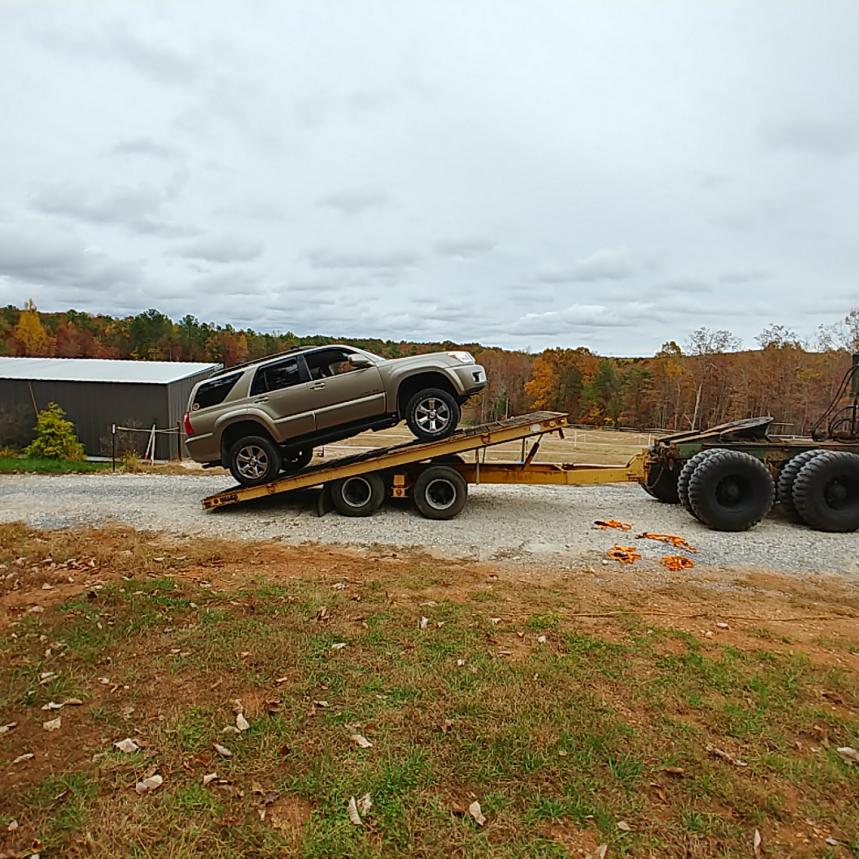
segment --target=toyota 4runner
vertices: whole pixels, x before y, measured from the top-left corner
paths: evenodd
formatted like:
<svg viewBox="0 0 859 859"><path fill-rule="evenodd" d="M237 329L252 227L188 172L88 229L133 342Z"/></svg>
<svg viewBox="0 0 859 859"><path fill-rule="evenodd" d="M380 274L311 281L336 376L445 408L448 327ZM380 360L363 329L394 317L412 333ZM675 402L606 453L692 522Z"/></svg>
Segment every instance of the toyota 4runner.
<svg viewBox="0 0 859 859"><path fill-rule="evenodd" d="M273 481L279 473L297 471L309 463L315 446L348 438L368 429L376 430L392 426L404 419L418 440L436 440L452 434L460 420L460 405L486 386L485 370L467 352L455 351L426 354L390 360L353 347L338 345L300 349L227 370L194 386L184 422L187 448L193 459L206 465L228 467L237 481L249 486Z"/></svg>

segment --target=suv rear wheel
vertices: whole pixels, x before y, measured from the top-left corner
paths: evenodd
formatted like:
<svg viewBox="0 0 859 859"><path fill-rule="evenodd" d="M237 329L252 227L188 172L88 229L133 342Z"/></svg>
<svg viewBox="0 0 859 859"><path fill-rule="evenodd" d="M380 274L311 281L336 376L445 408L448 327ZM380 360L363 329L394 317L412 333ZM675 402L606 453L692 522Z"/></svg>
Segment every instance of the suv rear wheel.
<svg viewBox="0 0 859 859"><path fill-rule="evenodd" d="M447 437L455 431L460 418L460 408L453 396L442 389L429 388L418 392L412 396L407 405L405 418L411 431L419 440L432 441Z"/></svg>
<svg viewBox="0 0 859 859"><path fill-rule="evenodd" d="M268 438L263 436L246 436L235 443L231 448L229 454L229 468L234 478L243 485L251 486L270 482L276 478L281 468L281 453L277 446Z"/></svg>

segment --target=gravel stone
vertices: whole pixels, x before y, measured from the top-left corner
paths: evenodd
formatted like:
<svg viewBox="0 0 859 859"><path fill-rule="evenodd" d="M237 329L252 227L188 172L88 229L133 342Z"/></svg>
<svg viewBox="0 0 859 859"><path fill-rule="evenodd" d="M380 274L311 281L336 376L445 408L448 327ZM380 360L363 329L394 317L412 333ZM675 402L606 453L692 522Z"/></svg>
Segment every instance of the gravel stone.
<svg viewBox="0 0 859 859"><path fill-rule="evenodd" d="M231 486L223 475L8 475L0 476L0 522L22 521L41 530L118 523L184 537L209 536L230 539L279 540L289 544L309 543L403 547L471 560L529 562L540 560L568 568L599 564L612 544L636 545L643 556L643 566L655 566L662 555L676 552L672 546L634 538L643 531L679 534L700 550L692 556L698 565L810 574L833 574L859 581L858 534L820 533L786 521L778 507L763 522L746 533L713 532L689 516L679 505L659 504L635 484L582 487L470 486L468 504L456 519L441 522L424 519L407 503L390 501L371 518L344 518L333 512L321 518L316 515L314 493L274 497L213 511L202 510L200 499ZM596 519L618 519L634 526L630 532L596 529L593 524Z"/></svg>

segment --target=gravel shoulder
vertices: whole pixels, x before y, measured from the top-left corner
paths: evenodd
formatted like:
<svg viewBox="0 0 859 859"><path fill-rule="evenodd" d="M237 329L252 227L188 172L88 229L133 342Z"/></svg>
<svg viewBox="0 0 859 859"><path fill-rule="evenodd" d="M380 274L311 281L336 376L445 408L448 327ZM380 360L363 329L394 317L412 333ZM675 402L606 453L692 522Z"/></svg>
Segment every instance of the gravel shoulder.
<svg viewBox="0 0 859 859"><path fill-rule="evenodd" d="M858 535L818 533L785 521L777 511L750 532L729 535L708 530L676 506L657 503L636 486L616 485L592 487L471 487L467 508L454 521L434 522L422 518L407 504L388 504L373 517L353 520L333 513L318 518L312 496L270 498L214 512L203 511L199 499L227 487L224 475L18 475L0 476L0 522L20 521L42 529L120 524L184 537L209 536L227 539L276 540L295 545L308 543L402 547L478 561L503 561L527 564L538 560L562 567L602 564L607 550L616 543L637 546L643 557L640 567L656 566L660 557L674 550L662 544L634 538L643 531L681 535L700 551L693 556L697 565L811 574L830 574L859 582ZM594 528L593 520L610 518L630 523L634 529L627 533Z"/></svg>

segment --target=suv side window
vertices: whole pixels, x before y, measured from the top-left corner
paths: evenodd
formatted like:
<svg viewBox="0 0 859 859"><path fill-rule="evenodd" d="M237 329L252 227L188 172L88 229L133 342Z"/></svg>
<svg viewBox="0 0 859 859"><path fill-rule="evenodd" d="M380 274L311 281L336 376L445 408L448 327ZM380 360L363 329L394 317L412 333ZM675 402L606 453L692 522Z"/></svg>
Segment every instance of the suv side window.
<svg viewBox="0 0 859 859"><path fill-rule="evenodd" d="M197 390L192 408L195 410L212 406L218 405L224 401L243 373L239 372L203 383Z"/></svg>
<svg viewBox="0 0 859 859"><path fill-rule="evenodd" d="M349 355L355 353L344 349L334 348L306 354L306 361L311 379L314 380L339 375L350 372L357 369L347 362Z"/></svg>
<svg viewBox="0 0 859 859"><path fill-rule="evenodd" d="M283 389L297 384L302 381L300 367L298 359L293 357L268 365L257 370L251 388L250 395L255 395Z"/></svg>

